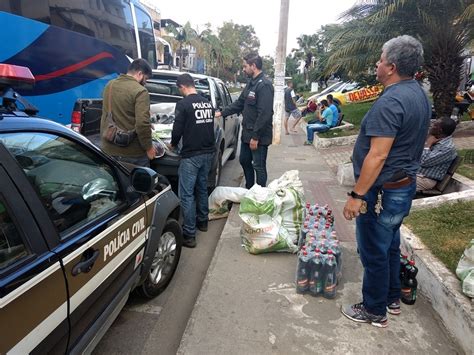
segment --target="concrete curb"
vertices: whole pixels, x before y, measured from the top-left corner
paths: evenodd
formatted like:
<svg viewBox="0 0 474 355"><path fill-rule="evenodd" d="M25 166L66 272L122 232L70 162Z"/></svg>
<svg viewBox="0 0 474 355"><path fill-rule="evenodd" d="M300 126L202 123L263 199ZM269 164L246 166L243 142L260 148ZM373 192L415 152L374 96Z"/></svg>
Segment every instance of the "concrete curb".
<svg viewBox="0 0 474 355"><path fill-rule="evenodd" d="M401 228L401 248L402 252L414 258L419 271L418 270L419 289L432 305L434 310L438 313L444 325L461 347L468 354L473 354L473 350L472 335L474 334L472 314L472 309L474 302L462 294L460 281L431 253L417 236L413 234L409 228L404 225Z"/></svg>
<svg viewBox="0 0 474 355"><path fill-rule="evenodd" d="M222 232L215 250L204 280L192 312L182 337L180 345L177 351L177 354L186 354L189 350L188 341L193 330L197 312L198 313L201 300L209 286L209 283L217 264L218 258L226 236L231 236L236 234L240 235L240 230L241 224L239 223L235 224L234 221L240 221L240 217L238 217L238 212L240 204L234 202L227 218L227 221Z"/></svg>
<svg viewBox="0 0 474 355"><path fill-rule="evenodd" d="M467 201L474 200L474 189L470 189L468 190L460 191L438 196L420 198L413 201L411 211L416 210L428 208L434 208L447 203L455 203L461 201Z"/></svg>

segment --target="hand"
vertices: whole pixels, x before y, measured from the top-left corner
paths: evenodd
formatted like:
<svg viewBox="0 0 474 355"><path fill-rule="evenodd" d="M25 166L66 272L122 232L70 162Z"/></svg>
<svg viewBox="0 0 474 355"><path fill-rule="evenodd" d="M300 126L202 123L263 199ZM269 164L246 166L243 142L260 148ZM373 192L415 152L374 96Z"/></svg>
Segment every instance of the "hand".
<svg viewBox="0 0 474 355"><path fill-rule="evenodd" d="M428 137L425 144L426 144L427 147L430 148L439 141L439 139L432 135L428 135Z"/></svg>
<svg viewBox="0 0 474 355"><path fill-rule="evenodd" d="M356 217L359 216L361 207L363 202L363 200L350 197L349 197L344 207L343 212L344 217L348 220L351 220Z"/></svg>
<svg viewBox="0 0 474 355"><path fill-rule="evenodd" d="M222 115L221 111L216 111L215 114L215 118L219 118L223 116Z"/></svg>
<svg viewBox="0 0 474 355"><path fill-rule="evenodd" d="M249 145L251 150L257 150L258 146L258 140L252 139L251 138Z"/></svg>
<svg viewBox="0 0 474 355"><path fill-rule="evenodd" d="M146 153L149 160L153 160L155 158L156 154L156 152L154 146L153 146L147 150Z"/></svg>

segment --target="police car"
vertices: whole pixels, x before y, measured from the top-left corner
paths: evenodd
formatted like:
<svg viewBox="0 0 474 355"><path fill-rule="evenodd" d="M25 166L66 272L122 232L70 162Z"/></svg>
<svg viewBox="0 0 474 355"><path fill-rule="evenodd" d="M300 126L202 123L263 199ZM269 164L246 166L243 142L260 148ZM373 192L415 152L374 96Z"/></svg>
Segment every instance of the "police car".
<svg viewBox="0 0 474 355"><path fill-rule="evenodd" d="M32 85L35 79L27 68L0 64L0 353L44 353L48 352L75 353L90 352L100 339L124 305L131 291L135 289L150 298L159 294L170 281L176 269L181 252L182 232L177 220L179 216L179 201L168 185L161 182L157 173L150 169L122 165L93 145L85 138L65 127L48 120L33 117L36 110L13 90L11 86Z"/></svg>

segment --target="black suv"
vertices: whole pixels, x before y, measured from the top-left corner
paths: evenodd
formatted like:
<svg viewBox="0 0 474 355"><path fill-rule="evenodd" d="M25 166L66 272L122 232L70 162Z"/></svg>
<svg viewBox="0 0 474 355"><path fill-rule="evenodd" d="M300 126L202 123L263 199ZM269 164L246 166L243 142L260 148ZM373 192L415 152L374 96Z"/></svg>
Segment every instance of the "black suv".
<svg viewBox="0 0 474 355"><path fill-rule="evenodd" d="M177 77L183 73L177 71L159 70L154 70L152 78L147 81L146 86L150 94L152 121L155 135L166 143L170 142L172 126L174 121L175 105L182 97L176 85ZM215 160L208 179L208 186L210 190L219 184L222 166L227 161L235 158L237 151L241 117L237 115L232 115L227 117L215 119L216 155ZM220 79L204 75L188 73L193 77L198 93L206 97L217 110L222 110L232 103L232 98L226 86ZM177 179L180 159L178 154L167 150L163 157L151 161L151 167L158 172L172 180Z"/></svg>
<svg viewBox="0 0 474 355"><path fill-rule="evenodd" d="M132 290L136 289L146 297L153 297L160 293L170 281L176 269L181 254L182 232L177 220L179 216L179 200L154 170L120 164L80 135L65 127L48 120L31 117L36 111L9 87L12 83L21 84L30 83L35 80L27 68L0 64L0 335L0 353L90 352L118 314Z"/></svg>

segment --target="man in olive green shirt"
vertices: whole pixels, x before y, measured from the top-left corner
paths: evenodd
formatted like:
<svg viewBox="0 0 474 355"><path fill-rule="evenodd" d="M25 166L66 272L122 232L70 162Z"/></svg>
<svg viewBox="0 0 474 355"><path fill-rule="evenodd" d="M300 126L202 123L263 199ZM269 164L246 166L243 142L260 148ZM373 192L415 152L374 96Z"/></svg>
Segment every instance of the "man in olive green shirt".
<svg viewBox="0 0 474 355"><path fill-rule="evenodd" d="M136 59L130 65L126 74L122 74L117 78L109 82L106 86L103 93L103 107L100 130L101 136L101 147L107 153L113 156L118 160L142 166L149 166L149 161L155 157L155 150L152 144L152 135L150 117L150 105L149 94L144 86L147 79L151 77L152 73L151 67L145 59ZM113 118L117 126L121 129L127 131L135 130L136 136L127 147L118 146L104 139L103 133L107 128L107 121L106 116L108 112L112 112Z"/></svg>

